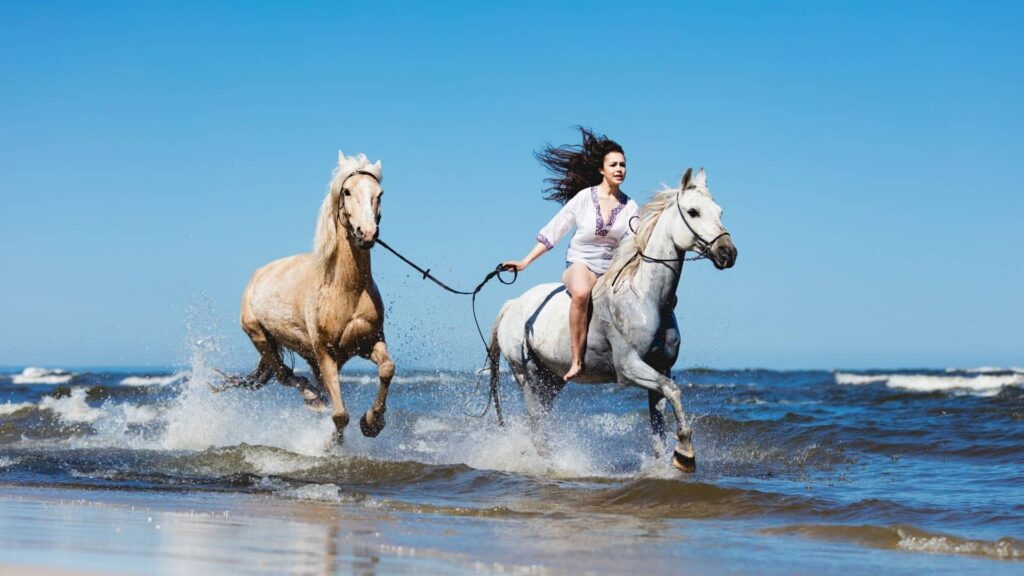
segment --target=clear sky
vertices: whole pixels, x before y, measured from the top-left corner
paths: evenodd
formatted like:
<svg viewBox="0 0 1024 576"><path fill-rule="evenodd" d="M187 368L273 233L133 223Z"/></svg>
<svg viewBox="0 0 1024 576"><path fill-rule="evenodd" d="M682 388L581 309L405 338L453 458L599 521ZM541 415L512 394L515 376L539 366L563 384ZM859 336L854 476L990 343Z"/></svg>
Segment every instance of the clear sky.
<svg viewBox="0 0 1024 576"><path fill-rule="evenodd" d="M1024 5L1019 2L853 2L525 2L503 3L279 2L5 2L0 5L0 366L168 365L186 362L187 334L215 334L230 366L247 367L257 359L237 325L239 297L253 270L272 259L308 250L337 151L364 152L385 166L382 237L456 286L470 288L500 260L522 257L558 206L541 199L542 170L531 154L546 143L574 143L573 124L587 125L623 143L630 166L624 190L642 202L690 166L704 166L740 253L735 269L719 272L705 262L686 266L677 311L685 334L679 366L810 368L1024 366L1022 161L1024 152ZM374 273L387 305L386 329L399 368L462 369L481 365L482 355L466 299L442 293L381 249L374 249ZM563 265L565 241L508 287L488 286L478 305L486 327L502 302L536 283L557 280Z"/></svg>

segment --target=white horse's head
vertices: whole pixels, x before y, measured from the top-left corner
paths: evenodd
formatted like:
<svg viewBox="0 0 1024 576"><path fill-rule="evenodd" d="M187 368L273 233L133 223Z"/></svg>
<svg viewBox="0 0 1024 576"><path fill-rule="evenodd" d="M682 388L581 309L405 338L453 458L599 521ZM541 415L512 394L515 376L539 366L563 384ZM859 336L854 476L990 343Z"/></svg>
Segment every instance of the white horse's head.
<svg viewBox="0 0 1024 576"><path fill-rule="evenodd" d="M333 258L337 248L337 243L344 238L338 234L339 229L348 235L359 248L371 249L378 237L380 216L382 170L380 161L371 164L364 154L347 157L339 150L339 159L319 214L314 249L318 261L324 265Z"/></svg>
<svg viewBox="0 0 1024 576"><path fill-rule="evenodd" d="M715 201L707 187L707 180L703 167L694 176L692 168L688 168L681 179L678 206L678 212L683 224L672 228L672 240L680 251L691 250L704 253L719 270L733 267L737 257L737 250L728 232L721 222L722 209Z"/></svg>

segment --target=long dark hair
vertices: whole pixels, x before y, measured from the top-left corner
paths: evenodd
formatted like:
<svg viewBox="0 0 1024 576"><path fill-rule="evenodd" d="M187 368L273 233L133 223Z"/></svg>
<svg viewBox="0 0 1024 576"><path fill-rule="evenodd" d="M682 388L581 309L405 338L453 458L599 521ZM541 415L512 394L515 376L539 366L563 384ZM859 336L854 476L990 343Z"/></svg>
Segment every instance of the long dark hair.
<svg viewBox="0 0 1024 576"><path fill-rule="evenodd" d="M615 141L581 126L577 126L582 136L582 144L554 147L549 144L541 151L534 153L535 158L544 165L553 176L544 180L550 186L544 189L545 199L556 201L564 205L580 190L599 184L603 178L600 173L606 154L613 152L624 153L622 147Z"/></svg>

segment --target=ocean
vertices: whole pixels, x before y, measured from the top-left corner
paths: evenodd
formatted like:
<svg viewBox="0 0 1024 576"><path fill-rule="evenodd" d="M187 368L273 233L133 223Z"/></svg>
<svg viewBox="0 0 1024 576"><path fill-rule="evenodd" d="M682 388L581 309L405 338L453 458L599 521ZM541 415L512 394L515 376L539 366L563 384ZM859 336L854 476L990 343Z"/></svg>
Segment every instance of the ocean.
<svg viewBox="0 0 1024 576"><path fill-rule="evenodd" d="M297 391L272 382L259 391L210 392L219 377L202 361L180 370L61 370L12 368L0 374L0 537L5 543L0 566L47 566L80 570L174 573L228 569L253 573L625 573L847 573L857 571L1020 574L1024 569L1024 372L1017 368L857 371L685 370L674 373L692 426L698 471L684 476L652 450L644 391L612 385L569 385L557 401L549 425L550 449L539 451L524 417L519 389L503 370L501 393L508 425L501 429L487 403L486 377L467 372L399 371L391 388L386 428L377 439L362 437L355 419L368 408L377 387L373 373L345 373L342 388L353 419L341 443L333 442L330 417L306 410Z"/></svg>

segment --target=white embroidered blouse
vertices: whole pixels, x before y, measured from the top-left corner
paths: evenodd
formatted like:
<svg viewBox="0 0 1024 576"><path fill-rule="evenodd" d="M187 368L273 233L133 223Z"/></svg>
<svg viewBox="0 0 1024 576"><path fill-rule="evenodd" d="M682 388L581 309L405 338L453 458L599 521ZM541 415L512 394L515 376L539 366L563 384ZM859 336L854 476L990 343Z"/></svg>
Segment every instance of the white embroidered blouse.
<svg viewBox="0 0 1024 576"><path fill-rule="evenodd" d="M582 262L596 274L603 274L609 266L615 249L626 234L631 234L629 220L638 213L638 206L634 201L620 191L620 202L609 214L608 222L604 222L599 204L596 186L580 191L568 202L562 208L548 224L542 228L537 236L537 240L551 250L575 224L576 231L570 242L566 258L568 263Z"/></svg>

